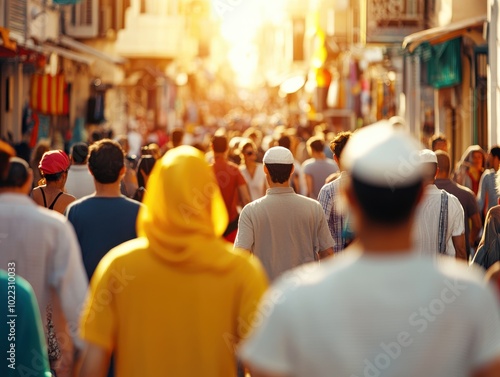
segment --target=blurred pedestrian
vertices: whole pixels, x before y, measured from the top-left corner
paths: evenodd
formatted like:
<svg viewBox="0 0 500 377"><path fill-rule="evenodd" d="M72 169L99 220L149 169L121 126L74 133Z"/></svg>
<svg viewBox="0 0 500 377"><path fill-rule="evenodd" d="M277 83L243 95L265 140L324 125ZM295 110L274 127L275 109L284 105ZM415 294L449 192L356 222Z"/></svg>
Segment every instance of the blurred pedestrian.
<svg viewBox="0 0 500 377"><path fill-rule="evenodd" d="M430 140L430 149L435 152L439 150L443 151L447 153L449 148L448 141L445 135L443 134L439 134L437 135L433 135Z"/></svg>
<svg viewBox="0 0 500 377"><path fill-rule="evenodd" d="M32 172L27 162L14 156L10 161L9 173L6 179L0 182L0 234L7 236L0 239L0 266L15 265L16 274L28 280L35 292L47 339L51 368L55 370L58 377L71 377L78 362L78 354L83 348L83 344L75 331L77 326L87 287L87 279L84 271L78 244L73 228L64 217L55 211L50 211L34 203L28 195L32 186ZM18 352L30 352L23 348Z"/></svg>
<svg viewBox="0 0 500 377"><path fill-rule="evenodd" d="M498 261L500 261L500 204L491 208L488 212L485 219L482 236L472 262L482 267L486 270Z"/></svg>
<svg viewBox="0 0 500 377"><path fill-rule="evenodd" d="M480 179L484 171L486 162L486 154L482 148L478 145L472 145L466 149L457 165L454 173L453 180L459 184L467 187L473 191L476 196L478 195Z"/></svg>
<svg viewBox="0 0 500 377"><path fill-rule="evenodd" d="M135 200L142 202L146 191L147 182L155 164L156 160L152 155L143 155L140 159L137 168L137 172L138 188L133 198Z"/></svg>
<svg viewBox="0 0 500 377"><path fill-rule="evenodd" d="M257 260L243 252L233 252L230 245L220 238L227 225L227 211L213 172L198 149L188 146L180 146L168 152L157 162L150 178L147 194L137 222L139 238L118 246L104 257L92 278L88 301L82 316L81 335L89 344L80 377L102 376L107 369L110 353L116 352L116 375L122 377L155 376L164 372L175 377L204 376L209 377L236 376L236 359L234 348L249 330L254 317L257 303L266 288L266 277ZM106 297L110 300L104 305L102 297Z"/></svg>
<svg viewBox="0 0 500 377"><path fill-rule="evenodd" d="M65 192L65 186L68 175L68 171L70 166L70 160L64 151L60 150L52 150L47 152L43 155L38 167L42 174L42 177L45 183L34 188L31 194L34 201L39 205L63 214L67 206L77 198Z"/></svg>
<svg viewBox="0 0 500 377"><path fill-rule="evenodd" d="M414 225L415 231L414 235L415 245L415 249L421 253L435 256L442 254L466 260L468 260L467 255L465 238L464 211L462 206L458 198L444 190L438 189L435 183L438 172L438 162L436 154L428 148L420 151L417 157L424 168L424 184L425 186L423 198L418 205Z"/></svg>
<svg viewBox="0 0 500 377"><path fill-rule="evenodd" d="M229 218L229 223L223 235L225 239L230 242L234 242L238 226L239 213L239 209L243 207L251 201L250 193L246 182L237 165L227 160L227 155L229 147L226 135L216 135L212 138L211 147L213 152L214 160L212 166L225 203Z"/></svg>
<svg viewBox="0 0 500 377"><path fill-rule="evenodd" d="M252 377L287 376L319 377L324 376L380 376L391 377L448 376L461 377L480 376L495 377L500 375L500 313L492 288L484 286L483 277L476 269L469 270L467 265L446 257L437 265L434 258L419 255L413 248L413 216L423 191L424 176L416 159L420 146L404 131L396 131L392 125L385 123L369 126L354 133L343 152L341 163L351 177L343 189L355 219L356 242L345 252L316 266L307 265L291 271L278 280L261 301L261 310L266 310L267 315L261 317L250 336L240 349L240 355L249 367Z"/></svg>
<svg viewBox="0 0 500 377"><path fill-rule="evenodd" d="M465 242L466 246L467 260L475 253L476 241L482 226L482 222L477 202L473 192L466 187L458 184L450 179L451 161L449 155L443 151L439 150L435 152L437 160L438 169L435 182L436 187L453 195L457 198L462 206L464 215Z"/></svg>
<svg viewBox="0 0 500 377"><path fill-rule="evenodd" d="M490 149L488 156L488 163L489 169L485 170L480 179L477 197L478 204L481 212L481 218L484 218L488 211L494 206L498 204L499 195L497 193L496 176L500 166L500 146L495 146Z"/></svg>
<svg viewBox="0 0 500 377"><path fill-rule="evenodd" d="M91 278L98 263L107 252L114 247L137 236L136 231L136 219L140 206L138 202L122 195L120 191L120 182L125 174L126 168L124 162L124 151L118 143L109 139L103 139L89 146L88 168L93 176L96 194L84 197L72 203L66 210L66 216L75 229L81 249L83 261L88 278Z"/></svg>
<svg viewBox="0 0 500 377"><path fill-rule="evenodd" d="M318 196L318 200L322 207L325 214L330 232L335 242L333 249L335 253L342 251L352 242L349 229L349 222L346 216L347 212L342 204L343 202L340 195L341 175L331 182L326 184L322 187ZM344 147L352 135L350 131L345 132L339 132L330 144L334 159L341 172L343 169L340 160Z"/></svg>
<svg viewBox="0 0 500 377"><path fill-rule="evenodd" d="M239 168L247 183L250 195L252 201L257 199L265 195L267 185L262 163L257 163L257 149L254 143L249 139L244 139L239 143L239 148L241 152L242 163Z"/></svg>
<svg viewBox="0 0 500 377"><path fill-rule="evenodd" d="M332 174L339 171L337 164L333 160L326 157L324 153L324 141L318 137L312 137L307 142L307 149L311 158L305 161L302 165L302 169L305 176L307 187L307 196L314 199L317 199L320 190L325 183L327 177Z"/></svg>
<svg viewBox="0 0 500 377"><path fill-rule="evenodd" d="M15 264L11 263L5 266L6 271L0 269L0 299L3 304L0 310L0 314L5 320L0 322L0 349L6 351L6 356L0 368L0 374L4 377L16 377L22 375L27 375L35 377L51 377L47 347L39 309L34 292L29 282L16 274Z"/></svg>
<svg viewBox="0 0 500 377"><path fill-rule="evenodd" d="M95 191L94 179L89 171L87 164L88 152L88 144L81 142L77 142L71 147L70 156L71 165L68 171L68 175L65 186L67 193L73 195L77 200L83 197L94 193Z"/></svg>
<svg viewBox="0 0 500 377"><path fill-rule="evenodd" d="M138 184L135 171L138 160L137 155L130 155L130 149L128 139L126 135L120 135L116 140L120 145L125 155L125 168L126 166L125 174L121 181L121 193L126 196L130 198L134 195L138 187Z"/></svg>
<svg viewBox="0 0 500 377"><path fill-rule="evenodd" d="M320 204L315 200L296 194L289 184L290 177L293 172L293 155L287 148L277 146L269 149L264 156L264 170L269 187L264 197L250 203L243 208L239 221L235 247L248 250L260 259L272 281L285 271L304 263L316 261L332 255L334 242L330 234L326 220Z"/></svg>

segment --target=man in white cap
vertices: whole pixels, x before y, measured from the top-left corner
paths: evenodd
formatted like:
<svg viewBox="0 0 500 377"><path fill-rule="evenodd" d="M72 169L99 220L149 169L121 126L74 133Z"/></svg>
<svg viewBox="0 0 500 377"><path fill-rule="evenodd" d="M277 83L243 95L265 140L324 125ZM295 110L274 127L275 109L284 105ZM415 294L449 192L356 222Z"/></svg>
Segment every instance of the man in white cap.
<svg viewBox="0 0 500 377"><path fill-rule="evenodd" d="M289 179L294 169L294 159L292 153L286 148L277 146L269 149L265 154L263 160L266 177L269 187L265 196L246 205L240 215L237 234L234 247L248 250L257 256L263 264L270 279L273 280L283 272L299 265L321 259L332 254L334 242L329 231L325 216L320 204L315 200L296 194L289 184Z"/></svg>
<svg viewBox="0 0 500 377"><path fill-rule="evenodd" d="M350 175L342 189L354 218L356 239L346 251L319 265L300 267L282 276L267 292L261 301L261 309L267 314L254 324L254 330L239 350L239 356L249 367L252 377L325 376L417 377L422 376L491 377L500 375L500 311L492 288L484 285L482 274L475 268L468 270L467 265L445 257L437 264L434 257L423 256L414 250L412 235L415 210L423 192L423 167L418 160L419 144L403 130L396 130L390 123L365 127L356 132L348 142L341 158L343 167Z"/></svg>
<svg viewBox="0 0 500 377"><path fill-rule="evenodd" d="M424 149L419 152L419 157L424 169L424 183L425 187L423 199L417 209L415 225L415 238L416 248L420 253L434 255L439 253L462 259L467 260L467 255L465 238L464 215L463 207L457 197L443 190L438 189L435 184L435 180L438 173L437 155L429 149Z"/></svg>

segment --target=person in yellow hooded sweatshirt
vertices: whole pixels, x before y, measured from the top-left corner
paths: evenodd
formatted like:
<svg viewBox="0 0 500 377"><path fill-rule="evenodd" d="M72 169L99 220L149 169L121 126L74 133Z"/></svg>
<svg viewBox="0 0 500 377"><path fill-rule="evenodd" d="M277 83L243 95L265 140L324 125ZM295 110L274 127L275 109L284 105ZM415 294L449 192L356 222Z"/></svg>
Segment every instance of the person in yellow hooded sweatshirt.
<svg viewBox="0 0 500 377"><path fill-rule="evenodd" d="M266 275L258 260L245 251L232 251L232 245L220 238L228 223L227 212L214 175L201 152L191 146L181 146L168 152L156 164L149 179L143 207L139 212L137 225L139 237L115 247L102 259L91 280L87 301L83 309L80 327L80 335L87 343L79 376L98 377L106 375L111 353L115 358L115 377L184 376L224 377L237 375L235 348L251 329L253 321L258 322L266 313L259 313L258 303L268 284Z"/></svg>

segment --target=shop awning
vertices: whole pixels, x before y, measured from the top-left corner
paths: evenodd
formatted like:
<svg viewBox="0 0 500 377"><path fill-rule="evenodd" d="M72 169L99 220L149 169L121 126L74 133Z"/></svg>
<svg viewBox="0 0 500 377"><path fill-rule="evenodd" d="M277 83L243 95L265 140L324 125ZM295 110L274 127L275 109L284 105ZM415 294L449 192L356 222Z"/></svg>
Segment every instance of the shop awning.
<svg viewBox="0 0 500 377"><path fill-rule="evenodd" d="M53 53L65 58L72 60L76 62L82 63L90 65L96 60L93 58L82 54L76 53L70 50L48 44L44 43L46 44L42 44L41 48L44 52Z"/></svg>
<svg viewBox="0 0 500 377"><path fill-rule="evenodd" d="M452 39L466 35L469 33L470 29L479 27L484 25L487 20L487 15L482 16L456 22L445 26L433 28L414 33L404 38L402 47L412 53L416 50L415 49L423 43L427 42L433 45L445 42Z"/></svg>
<svg viewBox="0 0 500 377"><path fill-rule="evenodd" d="M128 61L124 58L112 55L101 51L69 37L65 36L60 36L56 42L61 45L72 49L77 51L111 63L120 65L124 64Z"/></svg>
<svg viewBox="0 0 500 377"><path fill-rule="evenodd" d="M0 59L4 59L20 58L22 63L33 63L38 61L43 52L40 47L34 44L33 41L25 41L23 37L5 28L0 27Z"/></svg>
<svg viewBox="0 0 500 377"><path fill-rule="evenodd" d="M30 56L34 54L43 54L54 53L62 57L84 64L91 65L96 59L86 55L75 52L71 50L54 45L46 42L41 44L35 43L32 39L26 40L21 36L14 33L9 33L9 30L0 27L0 58L4 57L9 58L19 56Z"/></svg>

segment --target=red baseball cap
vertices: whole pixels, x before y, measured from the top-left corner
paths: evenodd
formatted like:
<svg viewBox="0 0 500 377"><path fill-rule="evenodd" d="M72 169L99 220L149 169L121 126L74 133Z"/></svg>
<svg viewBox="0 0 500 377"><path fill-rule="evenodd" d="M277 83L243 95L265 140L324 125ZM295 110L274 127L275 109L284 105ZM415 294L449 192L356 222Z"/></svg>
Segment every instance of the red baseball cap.
<svg viewBox="0 0 500 377"><path fill-rule="evenodd" d="M60 150L52 150L44 153L38 167L42 172L43 174L47 175L59 173L67 170L70 165L70 161L68 157L64 151Z"/></svg>

